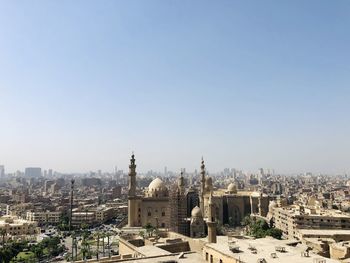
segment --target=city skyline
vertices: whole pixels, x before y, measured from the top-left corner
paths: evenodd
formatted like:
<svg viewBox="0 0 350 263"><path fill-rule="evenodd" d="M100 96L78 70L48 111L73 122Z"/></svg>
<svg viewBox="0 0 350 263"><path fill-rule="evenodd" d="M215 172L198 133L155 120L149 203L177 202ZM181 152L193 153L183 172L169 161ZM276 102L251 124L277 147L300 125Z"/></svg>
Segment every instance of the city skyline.
<svg viewBox="0 0 350 263"><path fill-rule="evenodd" d="M126 172L131 152L135 151L138 171L161 170L166 166L175 173L184 167L189 171L198 170L201 156L205 158L208 170L215 172L227 167L256 172L259 167L270 167L281 173L313 172L318 173L349 173L350 140L349 105L350 35L348 31L350 5L349 1L296 1L290 2L264 1L223 1L219 3L193 1L187 2L142 1L106 2L102 5L94 1L74 2L18 2L9 1L1 3L0 16L0 30L0 162L9 171L35 166L66 172L97 170L112 171L116 163Z"/></svg>

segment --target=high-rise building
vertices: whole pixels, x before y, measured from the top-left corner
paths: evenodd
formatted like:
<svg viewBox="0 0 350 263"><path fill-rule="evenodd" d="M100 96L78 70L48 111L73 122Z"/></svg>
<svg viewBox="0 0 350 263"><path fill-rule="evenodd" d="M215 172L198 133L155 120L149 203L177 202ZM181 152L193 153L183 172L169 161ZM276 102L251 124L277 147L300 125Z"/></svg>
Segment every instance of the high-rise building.
<svg viewBox="0 0 350 263"><path fill-rule="evenodd" d="M0 178L5 176L5 169L4 165L0 165Z"/></svg>
<svg viewBox="0 0 350 263"><path fill-rule="evenodd" d="M121 185L116 185L118 186L113 187L112 192L112 198L119 198L121 197L121 193L122 187Z"/></svg>
<svg viewBox="0 0 350 263"><path fill-rule="evenodd" d="M42 176L42 172L41 168L37 167L27 167L29 168L25 168L25 176L28 177L40 177Z"/></svg>

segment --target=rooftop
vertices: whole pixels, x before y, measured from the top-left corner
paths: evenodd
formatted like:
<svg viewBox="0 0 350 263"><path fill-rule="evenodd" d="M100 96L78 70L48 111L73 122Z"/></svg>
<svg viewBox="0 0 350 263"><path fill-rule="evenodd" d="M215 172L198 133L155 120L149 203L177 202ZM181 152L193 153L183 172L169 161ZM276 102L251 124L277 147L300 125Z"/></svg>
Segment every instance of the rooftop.
<svg viewBox="0 0 350 263"><path fill-rule="evenodd" d="M217 243L206 244L206 246L216 250L221 253L232 257L240 260L247 263L256 263L260 259L265 258L265 260L269 262L272 259L277 260L274 262L289 262L298 263L313 262L317 259L321 259L322 257L318 255L311 252L309 253L309 257L302 257L301 255L305 250L305 246L299 244L295 247L289 245L294 242L290 240L278 240L270 237L258 239L248 239L250 238L242 239L232 238L232 241L238 249L236 253L232 252L229 248L228 237L224 236L218 236ZM336 260L323 258L328 263L339 262ZM284 246L285 252L281 252L275 251ZM272 255L277 256L273 259ZM254 249L256 252L255 254Z"/></svg>

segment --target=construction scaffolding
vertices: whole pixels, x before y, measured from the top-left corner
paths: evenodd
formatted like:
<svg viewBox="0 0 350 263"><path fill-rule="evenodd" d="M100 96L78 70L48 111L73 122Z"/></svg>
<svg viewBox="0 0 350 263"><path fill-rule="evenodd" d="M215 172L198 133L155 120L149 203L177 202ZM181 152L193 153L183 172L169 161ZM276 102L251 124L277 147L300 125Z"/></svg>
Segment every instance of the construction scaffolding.
<svg viewBox="0 0 350 263"><path fill-rule="evenodd" d="M187 199L185 193L181 191L175 183L170 189L171 189L169 194L170 216L170 230L184 235L189 235L189 228L187 218Z"/></svg>

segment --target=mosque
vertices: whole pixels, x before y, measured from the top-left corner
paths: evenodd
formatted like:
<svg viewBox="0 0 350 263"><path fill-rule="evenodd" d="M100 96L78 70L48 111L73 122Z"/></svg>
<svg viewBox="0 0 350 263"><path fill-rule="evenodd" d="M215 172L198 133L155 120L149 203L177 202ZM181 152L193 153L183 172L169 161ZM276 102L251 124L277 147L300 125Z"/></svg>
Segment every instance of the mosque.
<svg viewBox="0 0 350 263"><path fill-rule="evenodd" d="M212 178L206 175L204 160L202 158L200 177L200 185L199 190L192 186L186 188L185 184L184 175L181 173L175 186L170 188L170 191L163 181L159 178L154 179L144 193L140 194L137 190L135 157L133 153L130 160L129 171L128 200L128 227L142 227L148 224L158 228L168 229L194 238L200 238L208 235L208 239L215 243L216 234L215 232L218 225L228 224L233 227L241 225L241 221L247 215L254 214L266 217L268 212L269 198L267 195L258 192L244 191L238 191L235 183L230 183L226 189L214 189Z"/></svg>

